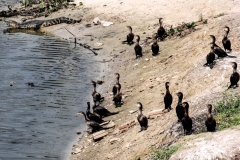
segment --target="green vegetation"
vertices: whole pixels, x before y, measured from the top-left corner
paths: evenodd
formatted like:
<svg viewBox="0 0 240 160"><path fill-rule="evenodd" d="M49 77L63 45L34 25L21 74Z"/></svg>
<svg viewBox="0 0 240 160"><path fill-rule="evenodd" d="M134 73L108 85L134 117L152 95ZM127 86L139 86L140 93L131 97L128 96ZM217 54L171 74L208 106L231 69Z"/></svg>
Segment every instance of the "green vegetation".
<svg viewBox="0 0 240 160"><path fill-rule="evenodd" d="M175 34L183 31L189 29L195 29L193 28L197 25L196 24L195 22L185 23L183 22L182 24L174 28L171 26L173 25L171 25L169 30L166 30L166 31L163 36L163 38L167 38L166 37L175 35Z"/></svg>
<svg viewBox="0 0 240 160"><path fill-rule="evenodd" d="M61 5L63 5L67 3L67 1L65 0L40 0L42 1L38 4L39 8L39 11L42 12L50 10L52 12L54 12L61 8ZM30 1L28 0L21 0L22 5L24 5L26 9L26 7L32 7L32 5Z"/></svg>
<svg viewBox="0 0 240 160"><path fill-rule="evenodd" d="M43 1L41 4L40 2L39 8L41 12L45 10L45 7Z"/></svg>
<svg viewBox="0 0 240 160"><path fill-rule="evenodd" d="M141 157L137 156L136 155L135 160L140 160L140 158Z"/></svg>
<svg viewBox="0 0 240 160"><path fill-rule="evenodd" d="M213 17L216 18L226 15L225 14L225 13L221 13L215 16Z"/></svg>
<svg viewBox="0 0 240 160"><path fill-rule="evenodd" d="M220 130L234 126L239 125L240 123L240 96L238 95L228 94L224 93L223 99L220 101L214 106L216 111L217 111L217 115L216 120L218 124L219 122L218 130Z"/></svg>
<svg viewBox="0 0 240 160"><path fill-rule="evenodd" d="M169 148L163 147L162 149L158 150L156 148L152 147L149 149L154 153L154 157L150 160L168 160L171 156L171 155L177 151L181 146L182 145L179 145L175 146L170 146Z"/></svg>
<svg viewBox="0 0 240 160"><path fill-rule="evenodd" d="M191 22L191 23L186 24L188 28L194 28L196 26L195 22Z"/></svg>
<svg viewBox="0 0 240 160"><path fill-rule="evenodd" d="M22 0L21 2L25 7L25 8L29 6L30 6L29 0Z"/></svg>

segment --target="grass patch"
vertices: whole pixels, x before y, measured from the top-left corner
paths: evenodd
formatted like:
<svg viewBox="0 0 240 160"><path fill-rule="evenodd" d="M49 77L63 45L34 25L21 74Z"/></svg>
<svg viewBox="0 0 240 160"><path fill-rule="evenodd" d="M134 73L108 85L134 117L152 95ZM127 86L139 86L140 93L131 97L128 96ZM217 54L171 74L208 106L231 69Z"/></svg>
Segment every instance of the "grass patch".
<svg viewBox="0 0 240 160"><path fill-rule="evenodd" d="M226 15L225 14L225 13L221 13L215 16L213 17L216 18Z"/></svg>
<svg viewBox="0 0 240 160"><path fill-rule="evenodd" d="M154 157L150 160L168 160L171 156L171 155L177 151L180 147L180 145L176 145L178 146L170 146L169 148L165 147L164 147L159 150L155 149L157 148L151 147L150 150L154 153Z"/></svg>
<svg viewBox="0 0 240 160"><path fill-rule="evenodd" d="M239 95L227 94L224 93L223 99L214 105L215 109L216 109L217 115L216 120L219 125L218 128L218 130L223 130L223 129L238 125L240 124L240 97Z"/></svg>
<svg viewBox="0 0 240 160"><path fill-rule="evenodd" d="M164 35L163 34L163 39L167 38L168 36L181 35L181 32L188 30L192 30L191 31L187 31L189 35L192 31L194 31L196 26L196 22L184 23L184 21L181 25L177 25L179 26L173 28L172 24L169 29L166 29Z"/></svg>

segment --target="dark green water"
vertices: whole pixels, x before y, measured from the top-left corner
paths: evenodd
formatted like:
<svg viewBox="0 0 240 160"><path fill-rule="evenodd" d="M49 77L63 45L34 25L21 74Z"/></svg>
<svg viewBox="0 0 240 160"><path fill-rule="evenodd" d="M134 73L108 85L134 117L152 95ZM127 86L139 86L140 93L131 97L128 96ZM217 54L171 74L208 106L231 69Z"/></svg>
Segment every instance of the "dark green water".
<svg viewBox="0 0 240 160"><path fill-rule="evenodd" d="M33 32L25 33L11 33L3 34L3 30L8 27L0 22L0 112L0 160L28 160L41 159L50 160L68 159L73 142L77 139L76 131L81 131L86 127L83 121L82 117L75 115L80 110L86 110L86 102L92 100L91 95L92 86L85 84L100 75L99 65L96 61L96 57L89 51L78 46L74 49L74 45L50 36ZM5 5L15 1L0 1L0 8ZM28 82L34 83L35 87L27 86ZM10 86L12 80L16 83Z"/></svg>

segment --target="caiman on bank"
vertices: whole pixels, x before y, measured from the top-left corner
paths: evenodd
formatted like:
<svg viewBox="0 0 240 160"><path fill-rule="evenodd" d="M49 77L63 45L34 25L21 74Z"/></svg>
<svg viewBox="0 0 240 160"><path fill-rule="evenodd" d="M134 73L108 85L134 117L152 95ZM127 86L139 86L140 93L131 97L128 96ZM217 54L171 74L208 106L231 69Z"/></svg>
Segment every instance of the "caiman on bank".
<svg viewBox="0 0 240 160"><path fill-rule="evenodd" d="M28 29L39 30L40 28L54 25L62 23L72 24L76 23L80 23L81 21L81 19L77 20L71 19L72 18L60 17L58 18L57 18L46 20L34 20L21 23L19 23L13 20L4 21L7 25L17 29Z"/></svg>

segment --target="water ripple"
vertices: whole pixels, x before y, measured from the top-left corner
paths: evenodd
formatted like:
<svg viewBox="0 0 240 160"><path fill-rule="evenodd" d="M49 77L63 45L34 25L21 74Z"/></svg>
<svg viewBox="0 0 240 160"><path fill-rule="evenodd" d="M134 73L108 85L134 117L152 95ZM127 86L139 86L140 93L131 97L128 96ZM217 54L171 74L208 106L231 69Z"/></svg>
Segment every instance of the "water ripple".
<svg viewBox="0 0 240 160"><path fill-rule="evenodd" d="M80 110L85 110L86 102L91 100L91 86L83 83L95 78L99 71L99 67L95 60L93 55L84 53L83 48L78 47L73 50L73 45L46 35L38 36L42 34L33 32L21 33L15 32L0 35L0 78L1 76L0 90L1 94L0 99L0 159L15 160L53 159L55 160L64 159L65 149L74 138L77 129L83 121L81 117L76 117L76 113ZM0 22L0 33L7 27ZM33 87L29 86L28 82L34 83ZM11 80L15 82L11 87L10 85ZM11 2L5 2L4 4Z"/></svg>

